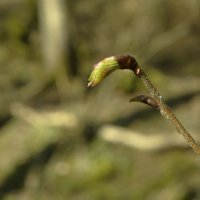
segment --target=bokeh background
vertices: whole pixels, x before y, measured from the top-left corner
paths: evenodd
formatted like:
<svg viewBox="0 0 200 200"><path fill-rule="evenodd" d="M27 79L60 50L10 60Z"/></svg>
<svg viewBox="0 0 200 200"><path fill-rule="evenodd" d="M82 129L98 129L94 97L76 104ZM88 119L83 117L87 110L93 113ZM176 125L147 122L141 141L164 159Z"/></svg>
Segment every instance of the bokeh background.
<svg viewBox="0 0 200 200"><path fill-rule="evenodd" d="M34 200L38 199L75 200L100 200L104 199L131 200L200 200L200 159L167 121L162 118L158 111L138 103L129 103L129 99L139 94L147 94L142 82L136 78L128 71L118 71L114 73L98 86L91 89L87 89L87 80L93 65L103 58L112 55L127 53L134 55L147 74L191 134L200 142L200 42L200 0L194 0L186 1L182 0L108 0L0 0L0 164L0 200Z"/></svg>

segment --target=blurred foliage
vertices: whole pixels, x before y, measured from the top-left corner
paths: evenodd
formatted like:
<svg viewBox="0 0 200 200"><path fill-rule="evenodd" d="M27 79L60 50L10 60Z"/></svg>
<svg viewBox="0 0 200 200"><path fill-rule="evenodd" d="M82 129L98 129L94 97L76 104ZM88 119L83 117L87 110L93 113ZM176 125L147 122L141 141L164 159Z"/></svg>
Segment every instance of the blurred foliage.
<svg viewBox="0 0 200 200"><path fill-rule="evenodd" d="M62 56L62 60L58 60L54 70L50 71L45 65L43 47L42 27L39 0L0 0L0 89L1 93L0 104L0 199L10 200L47 199L93 200L108 199L187 200L200 199L199 185L200 167L200 160L190 149L171 147L165 150L147 152L127 147L120 144L111 144L97 137L99 127L107 123L115 124L147 134L153 133L171 135L171 127L161 119L159 114L146 108L142 105L128 103L128 99L144 90L143 85L128 72L117 72L107 79L104 84L92 90L87 89L87 79L93 65L103 58L112 55L124 53L132 53L161 92L169 101L182 120L192 132L198 133L200 113L199 101L200 67L200 27L199 23L200 13L200 0L185 1L181 0L124 1L120 0L75 0L58 0L66 5L63 14L66 18L63 29L67 36L63 41L65 49ZM53 16L56 10L51 10ZM56 20L50 23L54 25Z"/></svg>

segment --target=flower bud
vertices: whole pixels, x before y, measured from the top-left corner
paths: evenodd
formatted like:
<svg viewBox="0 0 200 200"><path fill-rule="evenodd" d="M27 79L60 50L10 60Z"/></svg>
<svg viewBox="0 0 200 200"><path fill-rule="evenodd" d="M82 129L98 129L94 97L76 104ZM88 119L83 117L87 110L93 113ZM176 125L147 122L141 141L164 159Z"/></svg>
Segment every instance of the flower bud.
<svg viewBox="0 0 200 200"><path fill-rule="evenodd" d="M111 73L116 70L120 68L120 67L115 57L113 56L106 58L94 65L94 68L88 80L89 80L88 87L93 87L95 86L105 78Z"/></svg>
<svg viewBox="0 0 200 200"><path fill-rule="evenodd" d="M138 69L139 70L137 62L134 57L133 57L129 55L120 55L116 56L112 56L104 59L95 65L94 64L94 68L88 80L89 80L88 87L92 86L93 87L103 80L106 77L111 73L116 70L119 69L127 69L132 70L137 76L139 73Z"/></svg>

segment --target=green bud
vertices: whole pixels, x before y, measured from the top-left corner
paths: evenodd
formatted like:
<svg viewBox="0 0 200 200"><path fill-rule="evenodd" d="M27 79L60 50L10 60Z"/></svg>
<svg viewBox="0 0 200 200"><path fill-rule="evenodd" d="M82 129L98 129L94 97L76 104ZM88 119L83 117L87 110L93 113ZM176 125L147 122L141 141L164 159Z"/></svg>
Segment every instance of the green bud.
<svg viewBox="0 0 200 200"><path fill-rule="evenodd" d="M89 80L88 87L93 87L97 85L99 83L111 73L116 70L119 69L120 69L120 67L116 59L116 57L112 56L107 58L106 58L99 62L95 65L94 64L94 68L88 80Z"/></svg>
<svg viewBox="0 0 200 200"><path fill-rule="evenodd" d="M134 75L139 76L140 74L140 69L135 58L129 55L120 55L116 56L112 56L104 59L95 65L94 64L94 69L91 74L88 80L89 80L88 87L92 86L93 87L103 80L106 77L111 73L116 70L119 69L127 69L131 70L136 74Z"/></svg>

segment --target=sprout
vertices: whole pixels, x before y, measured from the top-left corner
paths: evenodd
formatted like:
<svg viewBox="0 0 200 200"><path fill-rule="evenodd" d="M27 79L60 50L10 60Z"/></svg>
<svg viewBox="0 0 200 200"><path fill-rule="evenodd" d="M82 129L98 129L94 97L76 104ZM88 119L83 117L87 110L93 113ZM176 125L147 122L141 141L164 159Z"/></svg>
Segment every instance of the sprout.
<svg viewBox="0 0 200 200"><path fill-rule="evenodd" d="M106 58L94 65L94 68L88 80L89 80L88 87L93 87L95 86L110 74L114 71L120 68L120 67L115 57L113 56Z"/></svg>
<svg viewBox="0 0 200 200"><path fill-rule="evenodd" d="M134 71L135 71L138 66L136 61L132 56L128 55L122 55L118 56L114 56L108 57L99 62L95 65L94 64L94 68L88 80L89 80L88 87L93 87L103 80L105 78L114 71L118 69L130 69Z"/></svg>

